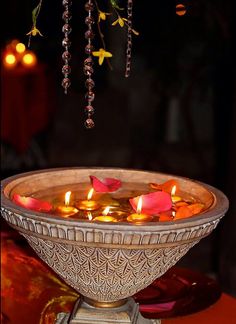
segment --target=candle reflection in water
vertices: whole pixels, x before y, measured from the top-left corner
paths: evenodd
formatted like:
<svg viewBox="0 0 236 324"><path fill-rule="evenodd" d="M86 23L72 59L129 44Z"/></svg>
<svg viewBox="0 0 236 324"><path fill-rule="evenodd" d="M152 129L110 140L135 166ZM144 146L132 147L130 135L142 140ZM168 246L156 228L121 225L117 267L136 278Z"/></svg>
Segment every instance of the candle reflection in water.
<svg viewBox="0 0 236 324"><path fill-rule="evenodd" d="M102 213L102 215L100 215L94 218L94 221L107 222L117 222L117 219L115 217L108 215L110 210L110 208L111 207L107 206Z"/></svg>
<svg viewBox="0 0 236 324"><path fill-rule="evenodd" d="M87 215L89 221L91 221L93 218L92 213L90 212L88 212Z"/></svg>

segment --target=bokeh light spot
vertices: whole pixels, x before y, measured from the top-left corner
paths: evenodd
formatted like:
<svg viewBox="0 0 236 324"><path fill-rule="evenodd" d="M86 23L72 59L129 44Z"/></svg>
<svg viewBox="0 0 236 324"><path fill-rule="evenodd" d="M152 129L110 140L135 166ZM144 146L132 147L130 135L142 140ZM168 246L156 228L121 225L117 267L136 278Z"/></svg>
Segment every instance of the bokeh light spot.
<svg viewBox="0 0 236 324"><path fill-rule="evenodd" d="M186 6L183 4L177 4L176 7L176 13L178 16L182 16L186 14L187 10L186 11Z"/></svg>

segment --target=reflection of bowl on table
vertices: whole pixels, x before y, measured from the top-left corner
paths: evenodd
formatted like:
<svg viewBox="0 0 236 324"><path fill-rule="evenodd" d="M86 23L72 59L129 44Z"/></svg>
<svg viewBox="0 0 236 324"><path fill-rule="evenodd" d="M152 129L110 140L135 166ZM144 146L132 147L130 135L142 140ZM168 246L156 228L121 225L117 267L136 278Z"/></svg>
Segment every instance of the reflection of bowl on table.
<svg viewBox="0 0 236 324"><path fill-rule="evenodd" d="M120 323L150 323L138 314L138 309L131 299L125 300L146 287L163 274L171 267L192 247L202 238L210 234L226 211L228 207L227 198L217 189L184 178L176 177L180 183L182 190L200 199L208 208L205 212L196 216L174 222L153 223L141 225L137 225L125 223L108 223L90 222L64 218L31 211L16 205L11 201L11 197L15 193L25 196L58 186L67 186L88 181L88 177L92 174L101 178L110 177L119 178L122 182L145 183L155 182L161 183L173 177L172 176L151 172L119 169L79 168L55 169L32 172L9 178L3 181L2 192L2 214L9 224L19 231L28 241L31 246L39 256L43 260L72 287L84 296L77 311L71 316L70 323L88 323L105 322L106 316L110 317L115 315Z"/></svg>
<svg viewBox="0 0 236 324"><path fill-rule="evenodd" d="M219 283L215 280L201 273L200 272L174 266L158 279L154 281L151 285L134 295L135 301L139 303L140 311L143 316L147 318L171 318L191 314L207 308L218 300L221 295L221 291Z"/></svg>

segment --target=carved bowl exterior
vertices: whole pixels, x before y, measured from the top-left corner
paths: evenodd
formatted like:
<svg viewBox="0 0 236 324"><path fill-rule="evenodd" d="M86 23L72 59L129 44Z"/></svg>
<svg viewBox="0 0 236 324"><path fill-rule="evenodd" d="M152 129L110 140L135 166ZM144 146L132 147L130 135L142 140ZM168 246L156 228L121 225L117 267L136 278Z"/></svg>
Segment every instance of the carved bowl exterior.
<svg viewBox="0 0 236 324"><path fill-rule="evenodd" d="M143 289L163 274L188 252L188 250L214 230L228 208L228 201L224 194L218 190L205 184L188 179L160 173L129 169L93 168L68 168L66 169L53 169L30 172L11 177L2 181L2 203L1 212L4 219L15 229L26 238L28 242L41 259L45 262L69 285L81 294L92 300L103 302L112 302L124 299ZM113 177L128 182L148 183L152 182L161 183L172 178L179 180L182 190L199 197L205 204L207 208L204 212L196 216L173 222L157 222L144 225L136 225L125 223L105 223L81 221L53 216L48 214L31 211L16 205L11 200L12 195L16 193L27 196L33 194L39 190L47 189L54 186L86 182L91 174L100 178Z"/></svg>

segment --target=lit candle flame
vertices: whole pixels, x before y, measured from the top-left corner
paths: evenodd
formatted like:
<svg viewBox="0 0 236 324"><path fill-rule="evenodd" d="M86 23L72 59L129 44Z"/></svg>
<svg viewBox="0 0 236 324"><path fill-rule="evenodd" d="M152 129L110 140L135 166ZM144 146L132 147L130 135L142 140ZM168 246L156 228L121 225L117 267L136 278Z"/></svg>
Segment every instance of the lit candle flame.
<svg viewBox="0 0 236 324"><path fill-rule="evenodd" d="M176 213L175 211L172 211L172 216L175 217Z"/></svg>
<svg viewBox="0 0 236 324"><path fill-rule="evenodd" d="M107 216L110 210L110 208L111 207L107 206L102 213L104 215L102 216Z"/></svg>
<svg viewBox="0 0 236 324"><path fill-rule="evenodd" d="M88 212L87 217L88 215L88 220L91 221L93 217L91 212Z"/></svg>
<svg viewBox="0 0 236 324"><path fill-rule="evenodd" d="M69 206L70 201L71 191L67 191L69 192L66 192L65 197L65 205L68 206Z"/></svg>
<svg viewBox="0 0 236 324"><path fill-rule="evenodd" d="M137 213L140 214L142 210L142 196L140 196L138 201L137 208Z"/></svg>
<svg viewBox="0 0 236 324"><path fill-rule="evenodd" d="M176 185L174 185L171 190L171 196L174 196L176 192Z"/></svg>
<svg viewBox="0 0 236 324"><path fill-rule="evenodd" d="M87 198L87 200L91 200L91 199L93 195L94 190L92 187L88 193Z"/></svg>

